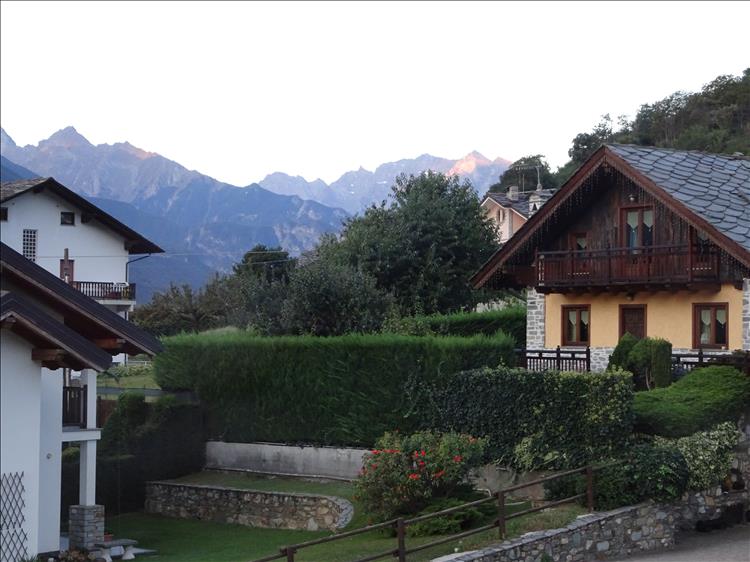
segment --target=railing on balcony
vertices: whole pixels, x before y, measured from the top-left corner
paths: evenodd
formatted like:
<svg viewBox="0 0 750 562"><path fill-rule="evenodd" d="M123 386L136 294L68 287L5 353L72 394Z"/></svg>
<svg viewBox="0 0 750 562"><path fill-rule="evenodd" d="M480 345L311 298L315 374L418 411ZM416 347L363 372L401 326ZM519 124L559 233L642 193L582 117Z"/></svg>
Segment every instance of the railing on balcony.
<svg viewBox="0 0 750 562"><path fill-rule="evenodd" d="M63 386L62 402L62 421L64 427L71 427L73 426L83 428L87 427L87 385L78 387L68 386Z"/></svg>
<svg viewBox="0 0 750 562"><path fill-rule="evenodd" d="M134 301L136 297L136 285L132 283L98 282L90 281L71 281L70 284L85 295L98 300L125 300Z"/></svg>
<svg viewBox="0 0 750 562"><path fill-rule="evenodd" d="M718 251L712 248L691 248L688 244L679 246L656 246L632 248L618 248L601 250L540 252L537 256L536 265L536 281L538 287L574 287L640 284L662 284L700 282L714 282L719 280L719 266Z"/></svg>

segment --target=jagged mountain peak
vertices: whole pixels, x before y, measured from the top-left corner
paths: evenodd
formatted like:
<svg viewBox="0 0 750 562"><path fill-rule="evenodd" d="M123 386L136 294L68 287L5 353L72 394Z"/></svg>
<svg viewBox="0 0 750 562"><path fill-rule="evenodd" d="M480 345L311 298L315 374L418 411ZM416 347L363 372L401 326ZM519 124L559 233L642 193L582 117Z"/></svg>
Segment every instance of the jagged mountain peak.
<svg viewBox="0 0 750 562"><path fill-rule="evenodd" d="M91 143L72 126L69 126L55 132L47 139L39 143L39 148L59 147L70 148L75 148L94 147Z"/></svg>
<svg viewBox="0 0 750 562"><path fill-rule="evenodd" d="M4 151L10 147L16 147L16 143L14 141L7 133L4 129L0 127L0 148Z"/></svg>

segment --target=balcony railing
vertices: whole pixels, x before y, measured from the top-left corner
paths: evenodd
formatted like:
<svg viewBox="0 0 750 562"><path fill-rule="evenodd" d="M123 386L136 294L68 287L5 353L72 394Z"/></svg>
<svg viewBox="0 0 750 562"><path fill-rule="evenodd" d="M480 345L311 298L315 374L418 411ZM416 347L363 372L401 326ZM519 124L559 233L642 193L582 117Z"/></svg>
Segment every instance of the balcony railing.
<svg viewBox="0 0 750 562"><path fill-rule="evenodd" d="M64 427L76 427L85 428L87 424L87 386L85 385L80 387L64 386L62 397L63 401L62 410L62 422Z"/></svg>
<svg viewBox="0 0 750 562"><path fill-rule="evenodd" d="M642 284L681 284L695 282L719 282L719 265L718 252L711 248L697 248L686 245L680 246L657 246L584 251L564 251L542 252L537 255L536 266L536 283L539 288L558 288Z"/></svg>
<svg viewBox="0 0 750 562"><path fill-rule="evenodd" d="M92 298L99 300L120 300L135 301L136 297L136 288L135 284L107 282L81 281L71 281L70 284L79 291Z"/></svg>

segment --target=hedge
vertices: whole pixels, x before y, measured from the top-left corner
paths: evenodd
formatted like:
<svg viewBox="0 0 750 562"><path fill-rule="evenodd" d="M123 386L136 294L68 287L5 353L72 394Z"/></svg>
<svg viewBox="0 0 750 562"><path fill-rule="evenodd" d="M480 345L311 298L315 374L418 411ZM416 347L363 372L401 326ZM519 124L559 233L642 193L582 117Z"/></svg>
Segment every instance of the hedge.
<svg viewBox="0 0 750 562"><path fill-rule="evenodd" d="M562 469L579 467L591 461L610 456L626 443L632 430L632 376L623 370L598 374L548 371L538 372L507 368L473 370L460 373L440 384L416 384L411 393L419 415L426 427L447 431L455 431L489 439L488 449L490 458L519 469Z"/></svg>
<svg viewBox="0 0 750 562"><path fill-rule="evenodd" d="M196 391L210 418L212 437L238 442L263 441L371 446L386 430L414 428L417 422L409 414L412 408L405 391L413 380L432 381L463 370L514 361L512 338L506 335L463 337L421 337L384 334L331 337L293 336L268 338L241 332L219 335L182 335L164 339L165 351L155 359L155 377L161 388L182 388Z"/></svg>
<svg viewBox="0 0 750 562"><path fill-rule="evenodd" d="M513 306L507 308L483 312L470 312L445 315L433 315L417 317L426 323L429 329L435 334L455 336L492 335L501 331L514 337L517 347L526 347L526 308L521 306Z"/></svg>
<svg viewBox="0 0 750 562"><path fill-rule="evenodd" d="M634 402L635 424L636 431L667 437L680 437L690 435L698 431L706 430L720 423L728 421L736 422L745 408L750 404L750 378L730 366L711 366L694 370L668 387L636 393Z"/></svg>
<svg viewBox="0 0 750 562"><path fill-rule="evenodd" d="M205 439L201 412L197 406L177 403L170 397L163 398L153 404L145 403L143 395L131 391L120 396L115 411L104 426L97 458L97 503L104 505L108 515L137 510L143 507L145 498L145 482L153 480L179 477L202 469L205 455ZM62 519L67 520L68 506L78 502L80 460L72 447L63 452L62 473Z"/></svg>

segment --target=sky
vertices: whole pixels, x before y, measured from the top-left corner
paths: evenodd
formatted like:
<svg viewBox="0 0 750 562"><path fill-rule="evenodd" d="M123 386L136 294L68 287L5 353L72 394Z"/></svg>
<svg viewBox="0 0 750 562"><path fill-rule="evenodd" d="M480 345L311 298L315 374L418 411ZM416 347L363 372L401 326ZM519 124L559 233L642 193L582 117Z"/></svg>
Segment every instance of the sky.
<svg viewBox="0 0 750 562"><path fill-rule="evenodd" d="M165 156L195 170L236 185L248 185L275 171L331 182L346 171L427 153L457 159L471 151L512 160L528 154L544 153L553 168L565 164L572 137L592 128L603 114L634 116L640 104L656 101L677 90L694 91L720 74L739 74L750 65L747 26L750 14L749 2L527 2L336 2L324 3L302 2L0 2L0 124L19 145L32 144L71 124L94 144L124 141Z"/></svg>

